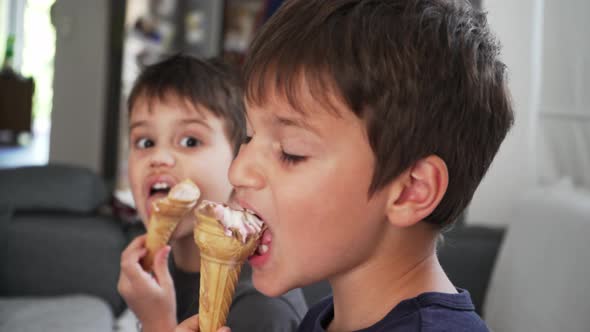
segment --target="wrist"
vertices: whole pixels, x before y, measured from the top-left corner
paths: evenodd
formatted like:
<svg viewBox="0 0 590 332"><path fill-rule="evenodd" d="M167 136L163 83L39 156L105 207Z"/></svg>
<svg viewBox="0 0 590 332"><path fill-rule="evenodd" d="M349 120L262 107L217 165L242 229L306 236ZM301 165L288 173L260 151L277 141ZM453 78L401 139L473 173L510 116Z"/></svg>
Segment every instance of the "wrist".
<svg viewBox="0 0 590 332"><path fill-rule="evenodd" d="M141 324L142 327L141 332L153 332L172 331L176 328L177 324L176 320L169 317L161 317L156 320L142 321Z"/></svg>

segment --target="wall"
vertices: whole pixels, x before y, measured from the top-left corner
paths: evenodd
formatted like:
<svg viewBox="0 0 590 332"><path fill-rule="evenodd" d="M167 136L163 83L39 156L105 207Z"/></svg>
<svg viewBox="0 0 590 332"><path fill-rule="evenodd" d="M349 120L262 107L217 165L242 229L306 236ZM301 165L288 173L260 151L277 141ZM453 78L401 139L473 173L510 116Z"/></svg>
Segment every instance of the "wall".
<svg viewBox="0 0 590 332"><path fill-rule="evenodd" d="M489 0L483 2L483 7L488 13L489 24L503 46L502 57L509 70L509 84L516 113L514 126L502 146L488 173L479 187L467 212L467 223L505 224L510 222L515 202L523 192L534 186L536 177L533 152L535 128L533 122L539 86L532 83L538 81L540 54L539 27L542 23L542 0Z"/></svg>
<svg viewBox="0 0 590 332"><path fill-rule="evenodd" d="M543 53L541 90L539 107L540 120L538 152L543 154L539 156L539 174L541 182L550 184L566 177L576 186L590 189L590 137L590 68L590 39L587 34L590 29L590 22L587 17L590 12L590 2L586 0L565 0L563 1L545 1L545 11L543 30Z"/></svg>
<svg viewBox="0 0 590 332"><path fill-rule="evenodd" d="M590 95L590 43L587 35L590 25L587 16L590 11L590 2L582 0L547 1L543 0L490 0L483 3L489 14L489 21L503 45L503 57L510 70L510 88L512 92L516 111L516 123L490 170L477 192L468 211L467 223L507 224L511 222L512 216L520 207L517 201L534 190L548 194L550 190L572 183L573 187L564 187L572 192L584 187L590 188Z"/></svg>
<svg viewBox="0 0 590 332"><path fill-rule="evenodd" d="M590 85L590 39L588 35L590 24L588 17L590 13L590 2L586 0L563 0L561 1L545 1L545 14L543 30L544 35L543 48L544 53L543 60L543 76L541 101L541 110L550 111L560 109L580 112L590 104L590 95L587 89Z"/></svg>
<svg viewBox="0 0 590 332"><path fill-rule="evenodd" d="M54 10L53 21L56 28L56 44L54 86L50 148L50 163L58 162L84 166L101 173L102 163L102 152L106 96L108 17L108 1L104 0L97 1L57 0Z"/></svg>

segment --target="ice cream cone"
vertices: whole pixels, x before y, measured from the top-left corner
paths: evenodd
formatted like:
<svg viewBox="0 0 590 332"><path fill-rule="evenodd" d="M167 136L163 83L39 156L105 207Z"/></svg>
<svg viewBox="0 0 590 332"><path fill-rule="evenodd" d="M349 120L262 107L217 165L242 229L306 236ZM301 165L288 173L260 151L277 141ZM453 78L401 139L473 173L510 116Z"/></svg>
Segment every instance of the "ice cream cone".
<svg viewBox="0 0 590 332"><path fill-rule="evenodd" d="M201 265L200 276L199 321L199 327L201 332L215 332L225 324L242 265L248 257L253 253L257 246L260 233L241 240L234 231L230 237L222 224L215 218L213 213L207 213L206 209L197 211L197 221L194 233L195 241L200 249Z"/></svg>
<svg viewBox="0 0 590 332"><path fill-rule="evenodd" d="M175 229L180 222L194 207L200 195L200 192L197 186L189 180L185 180L171 189L168 196L154 202L152 206L152 212L148 226L146 242L147 254L141 261L143 268L147 271L152 271L153 263L156 252L166 245Z"/></svg>

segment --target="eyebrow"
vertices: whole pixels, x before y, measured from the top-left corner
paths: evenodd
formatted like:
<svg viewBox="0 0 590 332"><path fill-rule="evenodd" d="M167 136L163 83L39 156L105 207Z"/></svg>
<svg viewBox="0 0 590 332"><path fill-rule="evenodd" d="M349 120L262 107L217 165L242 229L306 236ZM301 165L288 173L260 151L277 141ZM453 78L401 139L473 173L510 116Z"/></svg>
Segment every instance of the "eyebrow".
<svg viewBox="0 0 590 332"><path fill-rule="evenodd" d="M187 119L183 119L179 121L179 123L187 125L190 124L197 124L201 125L205 127L209 130L212 130L211 126L205 121L201 119L191 118Z"/></svg>
<svg viewBox="0 0 590 332"><path fill-rule="evenodd" d="M179 121L178 122L178 123L186 125L195 123L203 126L207 128L208 130L212 130L211 126L206 122L200 119L190 118L188 119L183 119ZM134 129L138 127L147 126L148 121L138 121L131 123L129 127L129 131L131 131Z"/></svg>
<svg viewBox="0 0 590 332"><path fill-rule="evenodd" d="M131 123L129 127L129 132L130 132L134 129L138 127L146 126L147 124L147 122L145 121L137 121L132 123Z"/></svg>
<svg viewBox="0 0 590 332"><path fill-rule="evenodd" d="M302 119L282 117L280 116L274 115L272 119L272 124L276 126L283 127L294 127L303 129L309 131L314 134L321 137L321 136L318 130L306 121Z"/></svg>

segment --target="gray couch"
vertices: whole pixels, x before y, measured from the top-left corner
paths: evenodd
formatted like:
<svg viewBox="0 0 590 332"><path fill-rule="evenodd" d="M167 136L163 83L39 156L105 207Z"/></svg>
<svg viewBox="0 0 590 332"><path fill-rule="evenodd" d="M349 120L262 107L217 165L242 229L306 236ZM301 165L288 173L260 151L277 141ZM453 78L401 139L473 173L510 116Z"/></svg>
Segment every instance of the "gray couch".
<svg viewBox="0 0 590 332"><path fill-rule="evenodd" d="M119 271L120 254L128 241L123 225L120 221L98 210L110 199L105 185L100 178L88 170L59 165L0 170L0 235L2 268L0 272L0 331L105 331L112 330L115 318L124 310L125 305L116 288Z"/></svg>

